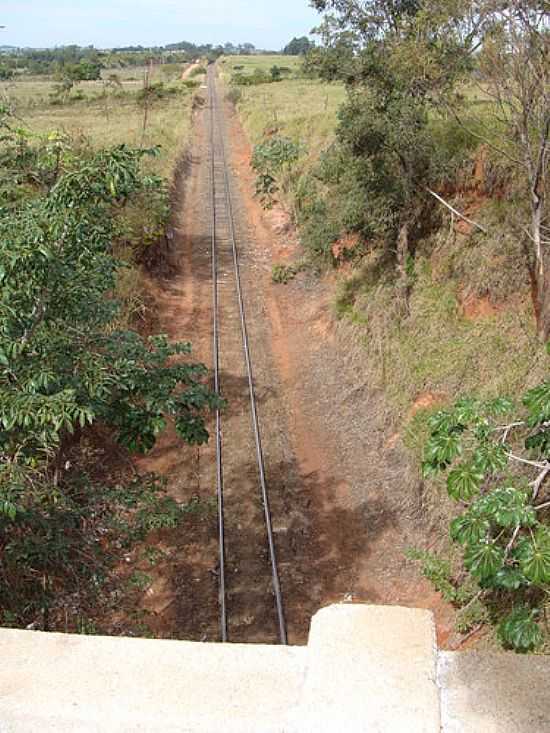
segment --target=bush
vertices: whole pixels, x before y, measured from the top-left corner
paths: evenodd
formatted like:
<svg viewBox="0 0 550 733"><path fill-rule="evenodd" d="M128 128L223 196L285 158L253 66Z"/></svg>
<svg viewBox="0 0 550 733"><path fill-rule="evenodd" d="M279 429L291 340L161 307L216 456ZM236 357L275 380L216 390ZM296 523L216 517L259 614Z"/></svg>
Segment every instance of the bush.
<svg viewBox="0 0 550 733"><path fill-rule="evenodd" d="M228 91L226 95L226 99L234 105L236 106L241 100L243 95L241 90L237 88L233 88Z"/></svg>
<svg viewBox="0 0 550 733"><path fill-rule="evenodd" d="M230 80L230 84L238 86L251 86L270 83L276 80L273 77L271 73L269 74L260 68L255 68L252 74L246 74L241 72L233 73Z"/></svg>
<svg viewBox="0 0 550 733"><path fill-rule="evenodd" d="M189 75L192 78L197 76L206 74L206 69L202 66L196 66L196 67L192 69Z"/></svg>
<svg viewBox="0 0 550 733"><path fill-rule="evenodd" d="M461 550L463 571L478 587L477 597L491 608L493 621L498 624L498 635L504 645L520 651L531 651L543 642L543 627L539 624L550 588L550 491L545 480L550 469L550 380L526 392L519 407L506 397L485 401L465 397L449 409L438 412L429 419L430 434L425 451L423 470L426 477L445 472L447 493L461 508L450 524L450 538Z"/></svg>
<svg viewBox="0 0 550 733"><path fill-rule="evenodd" d="M280 263L276 264L272 267L272 282L279 284L286 284L296 277L297 274L305 268L305 262L297 262L299 263L287 264L289 265Z"/></svg>
<svg viewBox="0 0 550 733"><path fill-rule="evenodd" d="M257 174L256 185L256 195L259 196L264 206L268 208L274 204L274 195L279 189L279 183L281 178L289 173L292 167L298 159L301 151L300 146L289 138L280 136L268 138L255 146L253 153L251 164Z"/></svg>

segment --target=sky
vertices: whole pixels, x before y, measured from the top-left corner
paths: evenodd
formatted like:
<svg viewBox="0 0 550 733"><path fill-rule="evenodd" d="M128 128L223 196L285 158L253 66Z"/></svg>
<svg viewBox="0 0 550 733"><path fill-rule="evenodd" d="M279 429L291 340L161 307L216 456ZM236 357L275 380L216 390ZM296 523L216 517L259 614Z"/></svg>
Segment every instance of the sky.
<svg viewBox="0 0 550 733"><path fill-rule="evenodd" d="M177 42L184 40L197 43L252 42L257 48L281 49L292 37L306 35L318 22L319 16L309 5L308 0L26 0L0 0L0 24L7 27L0 31L0 45L43 47L72 44L93 45L99 48L132 45L151 46Z"/></svg>

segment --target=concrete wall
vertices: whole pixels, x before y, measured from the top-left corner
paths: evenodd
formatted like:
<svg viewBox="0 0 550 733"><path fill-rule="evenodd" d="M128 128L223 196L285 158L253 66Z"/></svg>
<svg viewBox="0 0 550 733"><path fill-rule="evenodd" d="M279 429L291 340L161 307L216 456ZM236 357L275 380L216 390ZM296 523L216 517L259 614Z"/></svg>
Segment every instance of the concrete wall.
<svg viewBox="0 0 550 733"><path fill-rule="evenodd" d="M550 657L521 657L511 654L439 653L436 647L433 620L429 612L411 609L357 605L336 605L323 609L313 619L308 647L218 644L67 635L0 629L0 733L39 733L148 731L218 733L314 733L355 731L425 733L549 733L550 712L544 696L550 671Z"/></svg>

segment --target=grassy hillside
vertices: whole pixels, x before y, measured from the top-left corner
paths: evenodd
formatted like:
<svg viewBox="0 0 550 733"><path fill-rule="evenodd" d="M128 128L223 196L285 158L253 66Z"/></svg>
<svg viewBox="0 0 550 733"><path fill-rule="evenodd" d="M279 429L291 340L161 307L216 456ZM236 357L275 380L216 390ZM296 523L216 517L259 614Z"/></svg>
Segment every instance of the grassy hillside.
<svg viewBox="0 0 550 733"><path fill-rule="evenodd" d="M293 75L278 82L241 88L241 98L238 103L239 114L252 144L260 142L265 131L274 127L282 134L286 135L305 145L312 160L316 160L321 150L331 142L337 122L337 112L345 97L345 90L341 84L328 84L315 80L305 79L300 73L301 57L279 55L279 56L226 57L220 61L221 75L226 84L230 84L232 74L236 66L245 65L245 73L251 73L255 67L268 71L273 65L286 66L292 69Z"/></svg>
<svg viewBox="0 0 550 733"><path fill-rule="evenodd" d="M525 259L519 243L506 234L505 212L498 198L492 198L483 180L473 180L477 153L474 148L461 174L461 190L454 195L458 205L475 212L476 218L490 223L491 233L487 237L465 230L455 218L450 229L450 214L441 207L440 229L420 242L414 272L409 316L403 322L398 316L390 277L383 277L385 264L366 251L352 253L353 267L342 272L334 296L336 316L349 320L366 348L366 358L377 384L384 387L398 419L407 419L411 406L425 392L439 395L446 402L466 391L489 395L504 392L514 393L539 379L543 370L532 366L541 348L535 337L530 285ZM304 145L304 153L294 171L288 200L283 202L292 210L292 201L305 185L321 154L334 139L338 111L345 98L345 90L341 84L301 78L291 78L274 83L243 87L236 107L252 145L261 143L266 131L287 136ZM222 76L227 81L234 66L241 59L224 59ZM287 57L270 57L270 62L282 64ZM253 68L256 58L247 58L247 68ZM473 104L479 104L479 94L472 91ZM446 134L437 120L438 132L444 140Z"/></svg>
<svg viewBox="0 0 550 733"><path fill-rule="evenodd" d="M346 336L341 343L364 385L382 392L389 416L387 444L400 440L416 460L419 477L423 468L422 508L434 535L427 544L443 551L439 558L421 551L413 555L436 588L459 609L457 625L465 632L506 617L510 627L499 625L499 640L520 650L541 645L544 634L535 622L539 610L511 612L518 600L543 607L542 594L535 603L527 591L533 578L523 560L515 558L520 585L487 585L470 583L483 575L471 559L494 551L496 559L490 573L509 572L508 558L521 529L520 519L510 540L504 520L489 512L512 491L525 503L524 484L536 485L535 467L545 470L546 463L523 462L520 476L505 433L497 445L496 433L507 423L532 427L533 434L517 438L513 449L533 459L541 439L536 432L546 413L525 420L526 409L542 411L548 388L547 354L537 332L531 275L533 256L524 236L529 207L523 174L499 148L506 134L494 100L474 74L457 82L460 117L449 114L442 104L419 105L407 82L397 91L374 76L367 82L372 56L358 70L349 97L341 84L311 80L298 71L281 80L256 83L234 76L232 62L226 62L223 74L254 149L252 160L263 205L284 207L297 229L301 245L294 265L285 262L274 265L273 280L286 283L301 272L304 260L331 274L333 310ZM483 451L492 445L500 457L498 464L483 463ZM486 511L479 537L457 528L473 526ZM499 404L506 406L498 417L487 418L483 410ZM450 532L455 542L467 543L462 568ZM467 440L470 423L480 447L477 454ZM523 640L513 636L523 623L532 636ZM542 586L550 576L549 570L533 579ZM539 540L547 532L542 519ZM369 410L368 400L356 409ZM398 68L403 59L397 54L394 60ZM383 79L395 70L384 68Z"/></svg>

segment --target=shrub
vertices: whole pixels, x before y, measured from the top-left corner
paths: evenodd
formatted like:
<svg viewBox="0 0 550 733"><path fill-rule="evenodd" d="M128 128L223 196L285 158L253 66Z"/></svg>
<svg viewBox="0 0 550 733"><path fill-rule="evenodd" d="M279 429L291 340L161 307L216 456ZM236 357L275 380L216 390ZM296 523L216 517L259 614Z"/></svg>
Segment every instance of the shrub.
<svg viewBox="0 0 550 733"><path fill-rule="evenodd" d="M233 88L228 91L226 95L226 99L234 105L236 105L241 101L242 97L242 91L237 88Z"/></svg>
<svg viewBox="0 0 550 733"><path fill-rule="evenodd" d="M425 476L446 472L446 486L450 498L459 504L460 511L450 525L450 538L461 550L463 571L478 585L478 594L492 610L492 617L498 625L498 635L504 645L523 652L535 649L543 641L543 630L539 623L550 586L550 495L546 480L550 470L550 382L546 381L525 393L521 407L504 397L486 401L466 397L449 409L440 411L428 420L431 432L426 447L423 468Z"/></svg>
<svg viewBox="0 0 550 733"><path fill-rule="evenodd" d="M272 282L279 284L286 284L296 277L297 274L305 268L305 262L296 262L298 263L286 264L279 263L272 266Z"/></svg>
<svg viewBox="0 0 550 733"><path fill-rule="evenodd" d="M279 182L282 176L288 173L299 157L301 150L300 146L289 138L279 136L268 138L254 147L251 165L257 174L256 185L256 193L262 201L263 205L268 208L274 204L274 195L279 189Z"/></svg>

